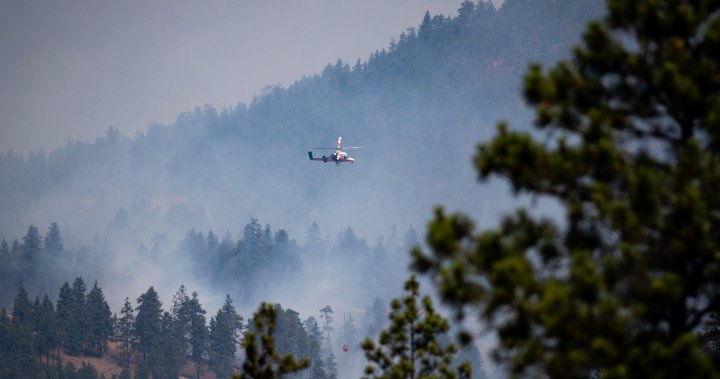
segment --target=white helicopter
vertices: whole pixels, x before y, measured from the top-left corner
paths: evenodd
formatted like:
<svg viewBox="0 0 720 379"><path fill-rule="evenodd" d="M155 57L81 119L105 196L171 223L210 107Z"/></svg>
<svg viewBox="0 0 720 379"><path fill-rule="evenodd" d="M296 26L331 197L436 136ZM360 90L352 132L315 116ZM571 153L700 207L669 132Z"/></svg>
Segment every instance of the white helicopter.
<svg viewBox="0 0 720 379"><path fill-rule="evenodd" d="M347 147L342 147L342 137L340 136L337 142L337 148L312 148L315 150L335 150L335 152L329 156L322 155L322 158L314 157L312 151L308 151L308 155L310 160L317 161L323 161L324 163L331 162L335 162L337 166L341 163L349 163L354 164L355 160L348 155L344 150L357 149L362 148L357 146Z"/></svg>

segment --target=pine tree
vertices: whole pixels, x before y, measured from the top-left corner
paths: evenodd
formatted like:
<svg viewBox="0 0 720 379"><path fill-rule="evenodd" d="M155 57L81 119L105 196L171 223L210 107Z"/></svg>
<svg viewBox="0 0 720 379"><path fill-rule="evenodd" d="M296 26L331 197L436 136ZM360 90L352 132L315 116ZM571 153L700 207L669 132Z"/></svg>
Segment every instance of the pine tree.
<svg viewBox="0 0 720 379"><path fill-rule="evenodd" d="M50 226L46 235L44 239L44 245L46 253L52 256L56 256L63 252L64 248L62 242L59 228L57 223L53 222Z"/></svg>
<svg viewBox="0 0 720 379"><path fill-rule="evenodd" d="M10 361L8 360L10 344L10 330L11 320L5 308L0 308L0 377L9 377Z"/></svg>
<svg viewBox="0 0 720 379"><path fill-rule="evenodd" d="M319 317L324 320L324 325L322 329L327 335L326 339L328 351L332 351L331 338L331 332L335 330L331 326L333 319L331 315L333 312L331 305L327 305L319 311L321 314Z"/></svg>
<svg viewBox="0 0 720 379"><path fill-rule="evenodd" d="M198 298L197 292L193 292L192 297L189 302L187 308L190 323L189 325L190 329L189 342L191 350L191 355L195 364L196 372L196 379L200 379L201 372L201 368L200 364L202 360L207 354L209 339L209 334L205 317L206 312L202 307Z"/></svg>
<svg viewBox="0 0 720 379"><path fill-rule="evenodd" d="M39 232L37 227L33 225L30 225L26 234L23 238L23 242L21 248L22 253L23 257L26 261L33 261L39 259L41 253L43 249L42 239Z"/></svg>
<svg viewBox="0 0 720 379"><path fill-rule="evenodd" d="M117 329L118 338L123 344L121 356L122 367L129 370L131 357L131 346L134 340L133 326L135 322L134 310L128 298L126 296L121 312L121 316L118 322Z"/></svg>
<svg viewBox="0 0 720 379"><path fill-rule="evenodd" d="M310 341L297 312L291 309L283 309L280 304L276 304L275 309L276 318L275 323L276 327L274 337L276 351L281 355L289 354L297 357L306 356L309 351Z"/></svg>
<svg viewBox="0 0 720 379"><path fill-rule="evenodd" d="M163 312L162 311L162 304L157 293L152 286L148 290L137 299L136 315L133 333L136 339L133 348L141 354L142 359L142 363L146 364L148 356L155 349L157 342L160 338L161 332Z"/></svg>
<svg viewBox="0 0 720 379"><path fill-rule="evenodd" d="M46 354L46 363L49 368L51 355L52 351L60 348L61 338L60 328L54 306L48 295L46 294L38 308L36 317L37 321L36 332L36 338L39 355Z"/></svg>
<svg viewBox="0 0 720 379"><path fill-rule="evenodd" d="M68 333L73 327L74 312L73 308L72 291L68 282L66 281L60 289L57 304L57 317L59 329L59 334L62 346L67 346Z"/></svg>
<svg viewBox="0 0 720 379"><path fill-rule="evenodd" d="M168 336L170 343L166 347L164 352L169 356L175 357L170 361L179 360L184 361L189 352L191 352L190 338L191 332L191 322L189 308L190 298L184 285L181 285L173 296L171 310L172 327L167 331L173 336Z"/></svg>
<svg viewBox="0 0 720 379"><path fill-rule="evenodd" d="M185 362L185 358L184 351L180 350L184 341L179 340L178 334L176 333L177 321L170 312L163 312L160 321L160 332L152 346L146 363L147 371L151 374L153 379L174 379L179 377L181 368Z"/></svg>
<svg viewBox="0 0 720 379"><path fill-rule="evenodd" d="M225 378L230 377L233 371L233 361L235 357L236 347L240 341L240 334L243 318L236 311L232 303L233 302L229 295L226 295L225 302L223 306L218 311L215 317L211 317L210 326L210 341L209 356L210 364L213 368L217 376Z"/></svg>
<svg viewBox="0 0 720 379"><path fill-rule="evenodd" d="M243 365L243 372L239 375L234 375L234 378L247 379L268 379L279 378L283 375L299 371L308 366L308 362L307 358L303 358L298 361L290 354L282 357L278 354L275 348L274 335L276 326L275 322L276 318L276 307L270 304L262 303L257 311L253 316L252 329L247 332L243 340L243 344L246 352L246 360Z"/></svg>
<svg viewBox="0 0 720 379"><path fill-rule="evenodd" d="M93 288L87 295L86 309L87 315L86 319L87 339L86 353L97 356L101 356L105 353L106 347L106 340L112 335L112 314L103 294L102 290L98 285L96 281Z"/></svg>
<svg viewBox="0 0 720 379"><path fill-rule="evenodd" d="M86 304L86 287L82 278L78 276L75 280L69 292L69 302L67 310L63 309L63 317L68 317L61 322L64 327L65 347L68 354L77 356L84 352L88 336L88 330L87 326L88 316ZM63 290L61 287L61 297Z"/></svg>
<svg viewBox="0 0 720 379"><path fill-rule="evenodd" d="M479 146L474 160L481 179L498 176L508 181L516 193L557 200L565 212L562 222L539 217L524 208L505 217L497 228L476 232L471 218L437 209L426 238L432 252L414 251L416 267L435 278L442 297L456 308L460 317L471 308L497 332L499 344L494 355L516 376L640 378L707 378L720 376L696 333L711 312L720 310L720 190L720 76L720 4L716 1L635 1L609 0L606 19L588 24L582 43L574 49L572 59L546 71L534 64L525 78L525 98L536 110L536 132L528 133L512 131L502 122L494 139Z"/></svg>
<svg viewBox="0 0 720 379"><path fill-rule="evenodd" d="M369 364L365 370L366 378L432 378L436 377L453 378L470 378L471 371L469 363L464 363L456 370L452 363L457 352L456 346L451 343L443 346L438 338L449 331L449 322L435 311L430 297L426 295L420 298L420 286L414 275L406 281L404 287L407 294L401 299L393 299L389 316L390 325L380 333L377 344L371 339L367 339L361 344Z"/></svg>
<svg viewBox="0 0 720 379"><path fill-rule="evenodd" d="M38 366L36 357L34 336L33 329L33 305L24 286L21 283L18 287L18 292L14 300L11 320L8 330L8 338L6 342L6 358L7 362L6 373L8 378L23 378L36 371Z"/></svg>

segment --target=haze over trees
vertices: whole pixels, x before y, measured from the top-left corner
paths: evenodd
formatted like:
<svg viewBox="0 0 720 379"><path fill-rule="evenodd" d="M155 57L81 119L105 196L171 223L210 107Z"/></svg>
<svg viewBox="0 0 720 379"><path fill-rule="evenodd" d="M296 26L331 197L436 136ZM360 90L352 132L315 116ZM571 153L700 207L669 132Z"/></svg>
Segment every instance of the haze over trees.
<svg viewBox="0 0 720 379"><path fill-rule="evenodd" d="M506 0L500 10L485 2L462 2L456 16L424 14L417 28L408 29L364 61L331 63L318 75L302 78L289 87L269 87L250 103L218 110L210 105L182 114L171 125L154 125L131 139L112 128L94 143L74 142L48 154L0 153L0 368L0 377L20 377L30 371L54 377L100 377L94 366L61 364L62 357L106 358L112 345L122 378L201 377L205 374L337 378L357 368L358 342L367 337L368 376L469 375L459 361L471 361L473 377L484 377L482 356L474 345L455 347L447 333L454 333L412 279L404 296L388 305L384 299L398 295L410 258L406 253L424 235L425 246L414 249L412 261L470 328L496 331L495 357L511 376L590 378L661 377L719 377L718 217L720 166L718 159L720 8L714 1L608 1L605 11L600 0ZM304 151L339 136L367 148L356 165L342 168L307 162ZM428 228L423 227L429 208L442 202ZM267 299L252 319L239 315ZM144 277L142 291L121 287ZM526 103L535 108L535 128L525 127L531 119ZM199 293L222 294L203 305ZM480 141L471 167L468 163L473 141ZM105 297L114 297L119 313L114 315ZM484 184L476 190L469 184L476 174ZM460 334L464 343L477 336L467 331ZM494 131L483 126L505 117ZM184 281L202 289L189 294ZM515 97L523 84L525 101ZM587 20L604 17L583 29Z"/></svg>
<svg viewBox="0 0 720 379"><path fill-rule="evenodd" d="M487 2L459 4L458 16L418 15L418 26L404 31L387 47L358 62L332 62L320 74L301 78L289 87L269 87L249 104L220 108L208 104L180 114L174 124L150 126L146 132L126 137L113 127L94 142L70 141L65 148L23 156L13 151L0 153L0 232L6 240L25 232L26 225L38 225L41 233L50 222L57 221L71 247L87 242L96 235L115 248L133 249L149 240L156 231L175 241L189 229L239 232L236 228L252 216L299 236L313 220L326 230L344 222L372 242L393 226L424 225L424 210L441 200L460 206L467 200L467 178L473 175L468 160L473 141L493 132L483 127L499 117L498 110L510 109L522 119L518 94L520 74L531 60L552 61L566 54L585 20L600 15L602 0L528 2L509 0L497 11ZM349 143L366 146L352 170L330 170L329 165L309 164L306 154L308 147L332 145L340 134Z"/></svg>

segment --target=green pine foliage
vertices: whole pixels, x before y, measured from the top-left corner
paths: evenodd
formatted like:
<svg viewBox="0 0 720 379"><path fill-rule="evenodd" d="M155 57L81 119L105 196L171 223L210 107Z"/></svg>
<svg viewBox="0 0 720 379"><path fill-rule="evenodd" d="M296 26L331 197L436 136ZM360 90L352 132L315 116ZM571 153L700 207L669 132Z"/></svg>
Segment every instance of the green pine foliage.
<svg viewBox="0 0 720 379"><path fill-rule="evenodd" d="M155 289L151 286L148 290L137 299L137 303L135 321L133 332L135 339L133 347L142 357L141 361L144 364L148 362L148 356L157 350L156 346L159 342L163 324L163 317L162 304Z"/></svg>
<svg viewBox="0 0 720 379"><path fill-rule="evenodd" d="M123 368L129 370L130 366L130 362L132 357L130 349L134 340L134 332L133 328L135 323L135 316L134 309L131 304L129 298L126 297L121 311L121 316L118 320L116 327L116 331L117 337L122 345L121 361Z"/></svg>
<svg viewBox="0 0 720 379"><path fill-rule="evenodd" d="M711 312L718 311L720 275L720 160L717 155L720 142L720 5L717 1L634 1L608 0L608 17L589 24L571 59L547 70L533 64L525 78L525 98L536 110L535 133L518 132L501 123L494 139L479 146L474 161L481 180L497 176L505 179L517 193L558 200L566 212L562 222L537 216L525 209L508 215L497 228L477 231L471 218L437 209L426 237L431 251L414 250L416 268L433 276L442 298L457 307L459 316L469 307L496 332L500 343L494 355L515 375L561 378L720 378L720 366L709 358L697 333Z"/></svg>
<svg viewBox="0 0 720 379"><path fill-rule="evenodd" d="M447 320L437 313L429 296L420 297L420 286L416 278L413 276L406 281L404 288L407 294L400 299L393 299L389 316L390 323L387 328L380 332L377 343L369 338L363 342L362 347L369 363L365 370L365 378L399 379L404 378L470 378L471 368L469 363L465 362L456 368L452 365L458 349L453 343L443 345L438 338L448 332L450 326Z"/></svg>
<svg viewBox="0 0 720 379"><path fill-rule="evenodd" d="M86 309L87 315L85 328L87 329L86 355L91 355L102 356L106 350L106 341L113 333L112 314L101 289L96 281L92 290L88 293L86 303Z"/></svg>
<svg viewBox="0 0 720 379"><path fill-rule="evenodd" d="M233 372L233 361L235 357L237 347L240 342L240 332L243 326L243 319L237 312L229 295L226 295L225 301L223 305L218 311L216 315L210 319L209 350L209 362L211 366L216 372L218 377L222 377L226 378L231 376Z"/></svg>
<svg viewBox="0 0 720 379"><path fill-rule="evenodd" d="M252 324L252 329L246 332L243 342L246 354L246 358L242 373L233 378L248 379L268 379L279 378L283 375L299 371L309 366L308 358L297 360L293 355L289 354L282 356L276 351L274 335L276 329L277 307L271 304L262 303L253 317Z"/></svg>

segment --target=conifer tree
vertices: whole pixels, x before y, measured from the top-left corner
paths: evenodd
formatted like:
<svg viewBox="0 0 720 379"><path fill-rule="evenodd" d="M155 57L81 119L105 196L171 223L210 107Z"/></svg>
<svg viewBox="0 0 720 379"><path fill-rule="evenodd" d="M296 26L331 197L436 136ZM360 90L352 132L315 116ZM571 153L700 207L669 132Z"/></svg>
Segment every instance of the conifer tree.
<svg viewBox="0 0 720 379"><path fill-rule="evenodd" d="M46 235L44 238L44 247L46 252L51 256L56 256L63 252L64 248L62 242L59 228L57 223L53 222L50 226Z"/></svg>
<svg viewBox="0 0 720 379"><path fill-rule="evenodd" d="M710 313L720 308L720 176L720 32L719 1L646 0L642 1L609 0L606 19L590 23L571 60L546 71L534 64L525 78L525 98L536 110L535 134L512 131L502 122L494 139L479 146L474 161L481 179L498 176L507 180L516 193L557 200L565 212L563 222L538 217L523 209L505 217L498 228L476 232L471 218L437 209L426 238L432 252L414 251L415 265L420 271L431 273L444 299L456 307L460 317L469 306L498 333L499 345L494 355L517 376L640 378L707 378L720 376L696 334Z"/></svg>
<svg viewBox="0 0 720 379"><path fill-rule="evenodd" d="M57 311L56 309L60 338L62 346L67 346L67 340L68 332L72 327L74 313L73 308L72 291L68 282L66 281L62 286L59 293L57 304Z"/></svg>
<svg viewBox="0 0 720 379"><path fill-rule="evenodd" d="M452 342L443 346L438 338L449 331L449 322L436 312L429 296L420 297L420 286L414 275L405 282L404 288L407 294L400 299L393 299L389 316L390 323L387 328L380 333L377 344L371 339L366 339L362 346L369 364L365 370L365 378L434 378L438 377L451 378L470 378L471 369L468 362L455 369L452 364L458 349Z"/></svg>
<svg viewBox="0 0 720 379"><path fill-rule="evenodd" d="M88 330L87 326L88 316L86 304L86 287L82 278L78 276L75 280L69 292L69 301L68 308L65 312L64 316L66 316L64 333L66 350L69 354L77 356L84 352L88 336Z"/></svg>
<svg viewBox="0 0 720 379"><path fill-rule="evenodd" d="M157 293L152 286L148 290L137 299L136 315L133 333L136 339L133 348L141 354L142 362L146 363L149 354L154 351L156 345L160 338L161 332L163 312L162 311L162 304Z"/></svg>
<svg viewBox="0 0 720 379"><path fill-rule="evenodd" d="M21 247L23 258L28 261L38 260L43 249L42 239L39 232L38 228L34 225L30 225L26 234L23 238L23 243Z"/></svg>
<svg viewBox="0 0 720 379"><path fill-rule="evenodd" d="M331 332L335 330L331 326L333 319L331 315L333 312L331 305L327 305L319 311L321 314L319 317L324 320L324 325L322 329L327 335L326 338L328 351L332 351L331 336Z"/></svg>
<svg viewBox="0 0 720 379"><path fill-rule="evenodd" d="M90 354L100 356L104 354L106 345L106 340L112 335L112 314L103 294L102 290L98 285L96 280L93 288L87 295L86 309L87 315L86 319L87 339L86 351Z"/></svg>
<svg viewBox="0 0 720 379"><path fill-rule="evenodd" d="M146 364L148 372L151 374L153 379L173 379L179 377L181 368L185 362L185 353L181 348L185 342L181 340L176 332L177 326L177 320L168 312L163 312L160 319L160 332L156 340L152 345Z"/></svg>
<svg viewBox="0 0 720 379"><path fill-rule="evenodd" d="M8 377L9 366L9 362L7 358L9 353L10 341L10 327L11 321L9 316L5 308L0 308L0 377Z"/></svg>
<svg viewBox="0 0 720 379"><path fill-rule="evenodd" d="M236 351L236 347L239 342L239 332L241 331L243 318L237 314L232 300L229 295L226 295L225 302L214 317L211 317L210 326L210 336L209 361L217 376L226 378L231 376L233 369L232 364Z"/></svg>
<svg viewBox="0 0 720 379"><path fill-rule="evenodd" d="M7 363L6 370L7 377L12 378L19 378L26 377L28 373L34 373L37 369L37 362L34 343L33 326L33 305L24 286L20 283L13 305L11 321L8 330L8 337L5 350Z"/></svg>
<svg viewBox="0 0 720 379"><path fill-rule="evenodd" d="M275 348L274 334L276 327L276 307L271 304L262 303L257 311L253 316L252 327L245 335L243 342L246 353L246 359L243 365L243 372L239 375L235 375L234 378L247 379L270 379L279 378L283 375L299 371L309 366L307 358L303 358L298 361L290 354L280 357Z"/></svg>
<svg viewBox="0 0 720 379"><path fill-rule="evenodd" d="M118 321L117 329L118 338L123 344L122 348L121 359L122 367L129 370L131 357L131 351L130 349L133 342L134 335L133 330L133 326L135 322L135 316L133 307L128 298L126 296L121 312L121 316Z"/></svg>
<svg viewBox="0 0 720 379"><path fill-rule="evenodd" d="M190 331L189 340L192 358L195 364L196 374L196 379L200 379L201 369L200 363L207 354L209 341L209 334L205 317L206 312L202 307L199 301L197 292L193 292L187 307Z"/></svg>
<svg viewBox="0 0 720 379"><path fill-rule="evenodd" d="M39 354L46 354L46 363L49 368L51 355L52 351L59 349L61 340L60 330L55 309L53 304L48 295L46 294L43 299L38 308L38 312L36 316L37 321L36 332L36 344Z"/></svg>

